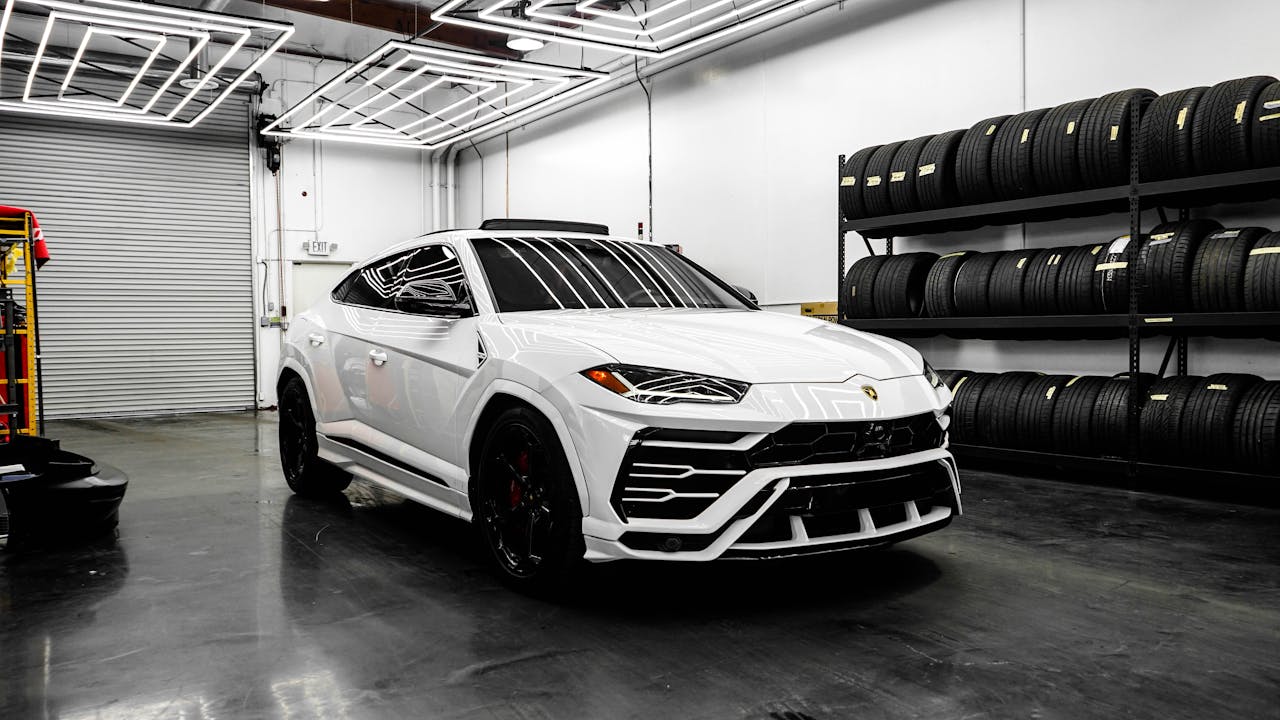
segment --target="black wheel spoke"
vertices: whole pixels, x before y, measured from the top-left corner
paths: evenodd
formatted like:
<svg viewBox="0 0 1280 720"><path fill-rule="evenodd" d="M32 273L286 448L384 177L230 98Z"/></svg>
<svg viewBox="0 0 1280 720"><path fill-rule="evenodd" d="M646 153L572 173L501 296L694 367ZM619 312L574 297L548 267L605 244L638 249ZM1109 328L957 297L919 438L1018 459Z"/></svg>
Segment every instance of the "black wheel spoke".
<svg viewBox="0 0 1280 720"><path fill-rule="evenodd" d="M542 447L538 437L527 427L516 423L494 431L500 433L481 472L479 506L483 515L480 519L495 555L508 572L518 577L526 577L535 574L544 560L553 514L545 498L548 479L543 472Z"/></svg>

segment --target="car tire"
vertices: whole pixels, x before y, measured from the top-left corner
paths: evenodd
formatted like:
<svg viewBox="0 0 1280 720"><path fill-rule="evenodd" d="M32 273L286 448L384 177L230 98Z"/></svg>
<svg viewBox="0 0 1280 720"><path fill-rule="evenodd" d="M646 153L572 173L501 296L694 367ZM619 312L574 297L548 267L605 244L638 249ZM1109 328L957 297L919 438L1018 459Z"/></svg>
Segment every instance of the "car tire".
<svg viewBox="0 0 1280 720"><path fill-rule="evenodd" d="M979 429L979 409L985 390L999 375L984 373L970 373L957 380L952 388L953 395L952 412L951 439L956 443L975 445L983 444L981 433Z"/></svg>
<svg viewBox="0 0 1280 720"><path fill-rule="evenodd" d="M316 430L316 422L304 381L300 377L292 376L285 382L279 397L279 447L281 466L287 484L296 494L313 497L331 496L340 493L348 487L352 479L350 474L318 457L318 440Z"/></svg>
<svg viewBox="0 0 1280 720"><path fill-rule="evenodd" d="M962 204L974 204L990 202L996 199L991 176L991 154L995 135L1001 126L1010 116L1000 116L981 121L965 132L958 145L955 162L955 178L957 191Z"/></svg>
<svg viewBox="0 0 1280 720"><path fill-rule="evenodd" d="M1072 249L1064 255L1057 281L1057 299L1059 311L1064 314L1086 315L1100 313L1102 309L1100 292L1098 284L1101 278L1095 269L1103 252L1106 248L1106 244L1093 244Z"/></svg>
<svg viewBox="0 0 1280 720"><path fill-rule="evenodd" d="M991 274L987 294L990 314L994 316L1019 316L1024 314L1023 297L1023 284L1030 263L1039 250L1017 250L1005 253L996 263Z"/></svg>
<svg viewBox="0 0 1280 720"><path fill-rule="evenodd" d="M1052 426L1053 447L1056 452L1074 455L1094 455L1092 441L1093 409L1099 395L1109 379L1095 376L1076 376L1063 383L1057 391Z"/></svg>
<svg viewBox="0 0 1280 720"><path fill-rule="evenodd" d="M1272 474L1280 463L1280 382L1264 382L1255 385L1245 394L1238 405L1232 426L1234 441L1234 463L1238 469Z"/></svg>
<svg viewBox="0 0 1280 720"><path fill-rule="evenodd" d="M843 308L840 312L843 318L876 318L877 314L874 302L876 281L880 270L890 256L878 255L871 255L859 259L850 268L846 276L840 299Z"/></svg>
<svg viewBox="0 0 1280 720"><path fill-rule="evenodd" d="M1259 96L1253 112L1250 116L1253 122L1251 145L1252 160L1255 167L1270 167L1280 165L1280 81L1266 86Z"/></svg>
<svg viewBox="0 0 1280 720"><path fill-rule="evenodd" d="M916 138L902 144L896 153L891 163L888 181L888 190L892 212L896 214L913 212L919 209L918 195L916 185L920 155L923 149L934 136L930 135Z"/></svg>
<svg viewBox="0 0 1280 720"><path fill-rule="evenodd" d="M862 186L862 202L868 217L876 217L894 214L889 189L892 165L899 149L905 145L906 141L897 141L881 146L870 156L865 171L865 179Z"/></svg>
<svg viewBox="0 0 1280 720"><path fill-rule="evenodd" d="M1166 464L1178 464L1183 458L1179 440L1185 407L1192 392L1206 380L1202 376L1171 376L1159 380L1149 388L1148 398L1142 409L1140 421L1141 458L1152 462Z"/></svg>
<svg viewBox="0 0 1280 720"><path fill-rule="evenodd" d="M1035 372L1005 372L995 377L985 389L981 397L977 411L978 425L978 433L983 445L1001 448L1019 448L1018 406L1027 386L1039 376Z"/></svg>
<svg viewBox="0 0 1280 720"><path fill-rule="evenodd" d="M1252 165L1250 149L1253 127L1247 120L1255 115L1258 98L1267 87L1278 81L1272 76L1252 76L1218 83L1205 92L1197 107L1193 128L1192 145L1193 163L1198 174L1221 173L1247 169Z"/></svg>
<svg viewBox="0 0 1280 720"><path fill-rule="evenodd" d="M1099 304L1103 313L1127 313L1129 309L1129 286L1130 270L1128 266L1127 251L1130 236L1126 235L1115 239L1106 248L1094 269L1096 274L1095 285L1098 291ZM1139 240L1145 240L1145 236Z"/></svg>
<svg viewBox="0 0 1280 720"><path fill-rule="evenodd" d="M1096 398L1092 414L1091 428L1092 446L1096 455L1104 457L1126 457L1128 453L1128 415L1130 384L1129 374L1125 373L1109 378ZM1141 373L1138 377L1138 403L1139 411L1145 403L1150 386L1158 379L1152 373Z"/></svg>
<svg viewBox="0 0 1280 720"><path fill-rule="evenodd" d="M992 145L990 163L991 182L996 195L999 199L1012 199L1033 196L1037 191L1033 166L1033 149L1040 122L1048 110L1039 109L1021 113L1006 120L997 131Z"/></svg>
<svg viewBox="0 0 1280 720"><path fill-rule="evenodd" d="M955 289L957 276L964 263L976 254L970 251L958 251L941 256L931 267L925 283L925 315L929 317L949 317L958 315L955 300Z"/></svg>
<svg viewBox="0 0 1280 720"><path fill-rule="evenodd" d="M1272 232L1259 239L1255 244L1246 262L1243 288L1245 308L1249 312L1280 311L1280 232Z"/></svg>
<svg viewBox="0 0 1280 720"><path fill-rule="evenodd" d="M1141 181L1146 182L1184 177L1194 174L1192 151L1193 126L1197 105L1208 87L1195 87L1162 95L1154 100L1143 117L1140 133L1139 170Z"/></svg>
<svg viewBox="0 0 1280 720"><path fill-rule="evenodd" d="M1053 446L1052 430L1054 411L1057 400L1057 394L1072 377L1064 375L1039 375L1027 383L1018 399L1015 416L1016 426L1016 444L1020 449L1049 451Z"/></svg>
<svg viewBox="0 0 1280 720"><path fill-rule="evenodd" d="M1130 136L1139 129L1131 126L1131 107L1136 103L1139 108L1139 117L1157 95L1148 89L1130 89L1104 95L1091 103L1082 120L1080 134L1077 143L1077 152L1084 187L1109 187L1128 184L1130 179Z"/></svg>
<svg viewBox="0 0 1280 720"><path fill-rule="evenodd" d="M936 209L955 206L960 200L956 186L956 161L958 148L966 130L955 130L936 135L925 144L921 151L914 174L918 205L921 210Z"/></svg>
<svg viewBox="0 0 1280 720"><path fill-rule="evenodd" d="M1224 373L1209 376L1191 391L1186 402L1180 427L1178 447L1185 462L1191 466L1227 468L1231 466L1234 447L1232 432L1237 409L1249 390L1264 381L1255 375Z"/></svg>
<svg viewBox="0 0 1280 720"><path fill-rule="evenodd" d="M1002 250L997 252L979 253L966 259L957 273L955 285L955 299L956 315L963 317L978 317L990 315L990 308L988 289L992 273L997 263L1005 254Z"/></svg>
<svg viewBox="0 0 1280 720"><path fill-rule="evenodd" d="M898 255L888 256L876 275L873 290L874 294L873 303L878 317L919 317L923 312L925 304L926 284L930 271L939 256L930 252L917 252Z"/></svg>
<svg viewBox="0 0 1280 720"><path fill-rule="evenodd" d="M1029 315L1054 315L1061 312L1058 296L1058 280L1063 267L1063 259L1074 249L1069 247L1042 249L1029 260L1029 268L1024 275L1022 295L1023 313Z"/></svg>
<svg viewBox="0 0 1280 720"><path fill-rule="evenodd" d="M1036 188L1040 194L1064 193L1079 189L1082 183L1077 148L1083 117L1093 99L1065 103L1049 110L1041 120L1035 134L1032 165Z"/></svg>
<svg viewBox="0 0 1280 720"><path fill-rule="evenodd" d="M842 213L846 220L854 220L868 216L862 196L863 185L865 181L865 172L867 163L874 152L879 149L879 146L871 146L857 151L847 158L843 169L839 189L839 200Z"/></svg>
<svg viewBox="0 0 1280 720"><path fill-rule="evenodd" d="M1221 230L1208 234L1197 251L1191 274L1191 288L1190 309L1196 312L1236 312L1245 310L1244 290L1245 272L1250 253L1258 241L1269 232L1260 226L1226 230Z"/></svg>
<svg viewBox="0 0 1280 720"><path fill-rule="evenodd" d="M1156 226L1142 244L1135 278L1139 285L1139 312L1184 312L1190 310L1192 303L1192 271L1201 244L1206 236L1222 228L1216 221L1200 220L1166 223Z"/></svg>
<svg viewBox="0 0 1280 720"><path fill-rule="evenodd" d="M568 462L553 426L543 415L528 407L513 407L502 412L487 429L472 484L471 499L474 520L487 548L490 562L501 580L514 589L536 595L552 594L563 590L585 561L581 505Z"/></svg>

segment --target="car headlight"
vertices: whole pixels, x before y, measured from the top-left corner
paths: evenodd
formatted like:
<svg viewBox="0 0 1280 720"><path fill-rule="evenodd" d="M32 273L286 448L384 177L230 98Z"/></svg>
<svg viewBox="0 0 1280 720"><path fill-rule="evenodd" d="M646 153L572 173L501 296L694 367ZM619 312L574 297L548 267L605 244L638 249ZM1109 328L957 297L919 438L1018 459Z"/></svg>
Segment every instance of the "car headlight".
<svg viewBox="0 0 1280 720"><path fill-rule="evenodd" d="M933 388L943 388L943 382L938 374L927 361L923 361L923 373L926 378Z"/></svg>
<svg viewBox="0 0 1280 720"><path fill-rule="evenodd" d="M716 377L670 370L617 364L610 364L582 371L582 375L602 387L626 398L640 403L664 405L683 402L696 403L731 404L741 401L750 387L749 383Z"/></svg>

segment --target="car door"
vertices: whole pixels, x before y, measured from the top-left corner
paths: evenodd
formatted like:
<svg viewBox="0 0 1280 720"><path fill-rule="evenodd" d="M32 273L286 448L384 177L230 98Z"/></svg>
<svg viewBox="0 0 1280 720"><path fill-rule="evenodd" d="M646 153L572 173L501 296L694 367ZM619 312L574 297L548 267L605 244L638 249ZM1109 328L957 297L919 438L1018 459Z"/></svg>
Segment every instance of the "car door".
<svg viewBox="0 0 1280 720"><path fill-rule="evenodd" d="M323 320L328 331L326 339L332 354L332 363L352 420L370 427L382 427L389 424L388 414L394 404L394 398L384 373L370 373L377 365L376 341L384 316L394 309L394 298L403 281L404 269L415 250L410 250L371 262L352 273L333 293L334 302L325 308Z"/></svg>
<svg viewBox="0 0 1280 720"><path fill-rule="evenodd" d="M405 301L392 310L379 311L369 351L368 382L370 404L378 408L373 427L449 464L457 466L458 429L454 411L464 383L478 368L476 317L465 311L465 318L452 316ZM397 281L397 291L415 298L425 291L444 293L466 305L469 287L454 249L443 242L422 246L408 258Z"/></svg>

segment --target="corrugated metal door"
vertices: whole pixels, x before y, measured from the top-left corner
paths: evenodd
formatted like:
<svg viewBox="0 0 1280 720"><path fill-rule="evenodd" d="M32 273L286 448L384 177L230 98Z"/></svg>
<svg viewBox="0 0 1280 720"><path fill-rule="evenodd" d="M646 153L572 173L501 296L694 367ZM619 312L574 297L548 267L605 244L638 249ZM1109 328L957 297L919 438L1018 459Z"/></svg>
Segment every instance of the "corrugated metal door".
<svg viewBox="0 0 1280 720"><path fill-rule="evenodd" d="M52 260L38 275L46 418L58 418L246 408L254 405L254 326L250 216L248 106L242 98L231 98L198 127L184 130L0 113L0 203L27 207L36 212L49 243Z"/></svg>

